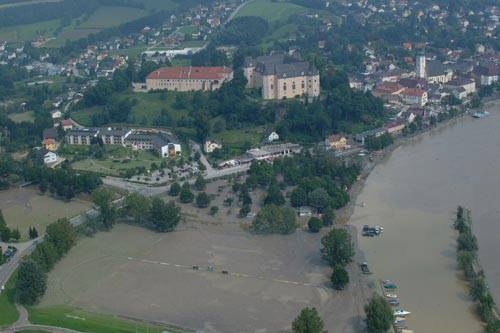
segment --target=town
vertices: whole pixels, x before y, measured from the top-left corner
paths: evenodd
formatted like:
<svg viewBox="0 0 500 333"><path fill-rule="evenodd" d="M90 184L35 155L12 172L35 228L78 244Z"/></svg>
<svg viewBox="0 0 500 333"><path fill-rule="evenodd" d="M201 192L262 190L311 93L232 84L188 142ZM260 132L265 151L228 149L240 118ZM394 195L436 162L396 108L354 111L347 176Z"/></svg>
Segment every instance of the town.
<svg viewBox="0 0 500 333"><path fill-rule="evenodd" d="M385 205L362 191L372 172L378 176L392 154L455 123L491 124L500 91L499 5L487 0L472 4L452 1L242 0L94 0L68 0L27 3L8 0L0 6L0 330L13 333L27 329L109 332L123 326L123 332L249 332L262 331L325 332L400 332L429 331L438 319L424 316L405 281L394 282L374 253L395 236L389 222L393 216L373 209L373 201ZM500 322L495 305L477 296L480 323L487 333L497 333ZM457 321L452 330L467 332L478 325ZM449 321L460 316L455 308L441 315ZM391 188L379 185L381 198ZM317 330L301 330L313 321ZM442 157L432 153L428 159L437 161ZM460 309L471 305L461 300Z"/></svg>

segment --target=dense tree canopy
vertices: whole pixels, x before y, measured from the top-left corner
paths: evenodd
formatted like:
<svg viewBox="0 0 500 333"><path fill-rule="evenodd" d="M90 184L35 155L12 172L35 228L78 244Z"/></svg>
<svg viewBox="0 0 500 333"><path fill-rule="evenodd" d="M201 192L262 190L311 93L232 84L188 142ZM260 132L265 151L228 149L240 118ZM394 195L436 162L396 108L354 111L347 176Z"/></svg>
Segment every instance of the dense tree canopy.
<svg viewBox="0 0 500 333"><path fill-rule="evenodd" d="M296 214L294 210L290 208L286 208L274 205L266 205L259 212L254 219L250 228L251 232L258 234L270 234L274 233L285 234L289 234L295 231L297 226L296 221Z"/></svg>
<svg viewBox="0 0 500 333"><path fill-rule="evenodd" d="M316 308L304 308L299 315L292 324L292 329L294 333L323 333L324 324Z"/></svg>

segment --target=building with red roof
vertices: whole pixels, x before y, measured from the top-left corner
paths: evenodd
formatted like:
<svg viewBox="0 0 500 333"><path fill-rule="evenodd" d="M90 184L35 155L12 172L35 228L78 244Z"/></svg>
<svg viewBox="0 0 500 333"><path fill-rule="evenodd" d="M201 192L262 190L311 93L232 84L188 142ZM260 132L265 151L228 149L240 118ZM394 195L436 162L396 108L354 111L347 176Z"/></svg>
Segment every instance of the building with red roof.
<svg viewBox="0 0 500 333"><path fill-rule="evenodd" d="M210 91L218 89L223 83L223 82L232 80L233 76L233 71L231 68L223 66L178 66L174 67L167 67L161 68L150 73L146 78L146 88L148 91L153 90L188 91Z"/></svg>

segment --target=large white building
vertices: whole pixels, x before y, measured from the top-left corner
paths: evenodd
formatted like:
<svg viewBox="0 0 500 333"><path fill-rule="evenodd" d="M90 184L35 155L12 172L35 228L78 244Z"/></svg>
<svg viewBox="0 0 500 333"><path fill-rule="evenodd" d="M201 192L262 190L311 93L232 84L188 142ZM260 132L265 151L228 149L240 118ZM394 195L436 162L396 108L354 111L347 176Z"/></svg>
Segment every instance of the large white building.
<svg viewBox="0 0 500 333"><path fill-rule="evenodd" d="M175 67L165 67L154 71L146 77L146 91L157 90L164 90L184 92L195 91L212 91L221 87L224 82L229 81L233 79L233 69L223 66L202 67L192 66L179 66Z"/></svg>
<svg viewBox="0 0 500 333"><path fill-rule="evenodd" d="M426 59L425 55L422 54L417 57L416 66L416 76L420 78L426 78Z"/></svg>

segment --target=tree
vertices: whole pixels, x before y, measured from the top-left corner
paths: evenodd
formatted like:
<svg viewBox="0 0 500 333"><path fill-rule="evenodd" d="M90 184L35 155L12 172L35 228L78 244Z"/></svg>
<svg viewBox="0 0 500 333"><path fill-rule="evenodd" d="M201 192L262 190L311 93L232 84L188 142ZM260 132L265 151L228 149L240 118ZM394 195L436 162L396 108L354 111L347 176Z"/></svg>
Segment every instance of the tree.
<svg viewBox="0 0 500 333"><path fill-rule="evenodd" d="M333 224L336 218L334 209L331 207L327 207L324 211L323 215L322 216L323 225L326 226L334 225Z"/></svg>
<svg viewBox="0 0 500 333"><path fill-rule="evenodd" d="M111 229L115 222L116 217L117 213L116 208L113 202L113 194L110 190L106 189L100 189L92 192L92 198L95 205L97 205L100 213L100 217L103 224L106 229Z"/></svg>
<svg viewBox="0 0 500 333"><path fill-rule="evenodd" d="M331 276L331 281L334 289L338 290L342 290L349 282L349 277L348 273L344 268L342 265L336 265L333 269Z"/></svg>
<svg viewBox="0 0 500 333"><path fill-rule="evenodd" d="M190 186L188 182L185 182L182 186L180 193L180 197L179 198L181 203L190 203L192 202L194 198L194 194L191 191L191 190Z"/></svg>
<svg viewBox="0 0 500 333"><path fill-rule="evenodd" d="M370 301L365 307L366 319L367 328L369 333L382 333L387 332L390 328L394 319L393 312L390 306L385 299L378 295L374 295Z"/></svg>
<svg viewBox="0 0 500 333"><path fill-rule="evenodd" d="M179 195L180 191L181 191L181 187L179 183L177 182L175 182L171 184L169 191L169 195L171 196L175 196Z"/></svg>
<svg viewBox="0 0 500 333"><path fill-rule="evenodd" d="M159 232L169 232L173 231L181 219L181 209L172 201L165 203L162 199L158 198L154 198L151 204L150 217L153 224Z"/></svg>
<svg viewBox="0 0 500 333"><path fill-rule="evenodd" d="M210 198L205 192L201 192L197 194L196 199L196 206L200 208L207 208L210 203Z"/></svg>
<svg viewBox="0 0 500 333"><path fill-rule="evenodd" d="M150 207L150 200L142 194L133 192L127 195L125 199L125 202L127 213L134 218L134 221L139 224L142 224L146 222L147 217Z"/></svg>
<svg viewBox="0 0 500 333"><path fill-rule="evenodd" d="M329 205L331 201L331 199L328 193L325 189L321 188L318 188L309 193L308 197L309 203L311 206L316 208L321 211Z"/></svg>
<svg viewBox="0 0 500 333"><path fill-rule="evenodd" d="M294 209L273 205L265 205L260 211L254 219L250 228L253 233L260 234L268 234L272 233L289 234L294 232L297 226L296 219L296 215Z"/></svg>
<svg viewBox="0 0 500 333"><path fill-rule="evenodd" d="M303 188L299 186L294 189L291 194L290 201L292 206L295 207L305 206L308 205L308 197L307 193Z"/></svg>
<svg viewBox="0 0 500 333"><path fill-rule="evenodd" d="M43 268L45 272L49 272L54 266L57 261L61 258L54 245L51 241L45 240L37 245L30 256L30 258L39 264Z"/></svg>
<svg viewBox="0 0 500 333"><path fill-rule="evenodd" d="M323 224L323 221L316 217L311 217L308 222L308 227L309 231L313 233L317 233L320 231Z"/></svg>
<svg viewBox="0 0 500 333"><path fill-rule="evenodd" d="M500 333L500 321L499 319L491 318L490 321L489 319L485 328L485 332L488 333Z"/></svg>
<svg viewBox="0 0 500 333"><path fill-rule="evenodd" d="M212 206L210 209L210 215L214 216L215 215L218 213L219 209L219 207L217 206Z"/></svg>
<svg viewBox="0 0 500 333"><path fill-rule="evenodd" d="M251 208L249 204L244 204L239 211L239 217L242 218L246 217L251 212Z"/></svg>
<svg viewBox="0 0 500 333"><path fill-rule="evenodd" d="M16 228L12 230L10 234L10 238L16 242L19 241L20 237L21 237L19 229Z"/></svg>
<svg viewBox="0 0 500 333"><path fill-rule="evenodd" d="M271 204L280 206L285 204L285 198L284 198L278 185L276 182L272 182L268 189L267 194L267 195L264 200L264 204L267 205L271 205Z"/></svg>
<svg viewBox="0 0 500 333"><path fill-rule="evenodd" d="M321 249L321 257L325 260L333 267L338 264L344 265L351 261L351 259L354 255L354 246L353 246L350 233L345 229L332 229L328 234L321 239L322 248Z"/></svg>
<svg viewBox="0 0 500 333"><path fill-rule="evenodd" d="M73 247L76 242L76 232L74 226L70 223L68 219L63 218L47 226L46 231L46 239L51 242L54 246L60 257L64 256Z"/></svg>
<svg viewBox="0 0 500 333"><path fill-rule="evenodd" d="M316 308L304 308L299 315L294 321L292 325L292 329L294 333L323 333L324 324Z"/></svg>
<svg viewBox="0 0 500 333"><path fill-rule="evenodd" d="M16 285L16 295L17 299L21 304L30 305L34 305L38 303L40 299L44 294L47 286L47 276L43 269L37 263L32 260L22 261L19 267Z"/></svg>
<svg viewBox="0 0 500 333"><path fill-rule="evenodd" d="M36 228L34 227L30 227L29 230L29 239L36 239L38 236L38 232Z"/></svg>
<svg viewBox="0 0 500 333"><path fill-rule="evenodd" d="M202 191L204 190L206 186L206 182L202 175L198 175L196 179L194 184L194 188L198 191Z"/></svg>

